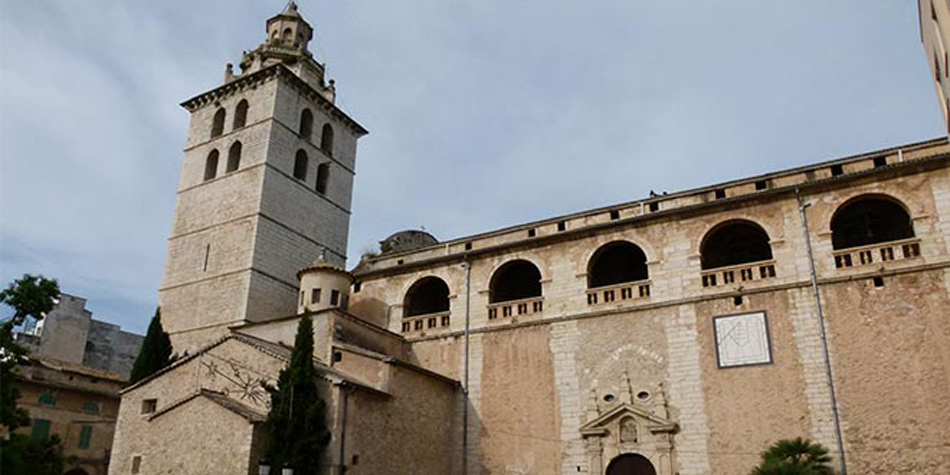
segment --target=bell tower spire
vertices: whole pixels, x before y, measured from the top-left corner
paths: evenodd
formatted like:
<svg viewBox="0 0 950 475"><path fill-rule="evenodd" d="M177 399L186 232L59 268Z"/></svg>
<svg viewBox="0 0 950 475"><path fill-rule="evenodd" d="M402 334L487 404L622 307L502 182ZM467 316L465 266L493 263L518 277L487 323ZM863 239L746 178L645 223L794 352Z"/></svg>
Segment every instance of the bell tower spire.
<svg viewBox="0 0 950 475"><path fill-rule="evenodd" d="M325 81L325 66L315 59L309 49L309 44L313 38L314 28L304 19L295 0L290 0L281 12L266 21L266 37L263 43L255 49L244 53L240 62L241 74L235 74L230 64L225 75L225 84L279 63L284 64L328 100L334 103L336 94L334 81Z"/></svg>

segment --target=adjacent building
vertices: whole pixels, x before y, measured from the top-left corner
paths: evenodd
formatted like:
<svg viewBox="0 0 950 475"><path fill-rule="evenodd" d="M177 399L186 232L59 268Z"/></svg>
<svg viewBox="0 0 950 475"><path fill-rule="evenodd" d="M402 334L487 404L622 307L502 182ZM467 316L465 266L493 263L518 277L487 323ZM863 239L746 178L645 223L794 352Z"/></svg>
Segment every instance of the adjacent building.
<svg viewBox="0 0 950 475"><path fill-rule="evenodd" d="M17 430L38 443L56 435L60 439L67 462L67 475L103 475L107 473L119 405L119 391L127 384L132 365L142 343L142 336L122 331L118 325L95 320L85 306L87 300L63 293L56 307L32 331L16 334L16 340L30 350L28 363L18 368L17 385L21 393L18 405L29 412L32 424Z"/></svg>
<svg viewBox="0 0 950 475"><path fill-rule="evenodd" d="M300 317L314 319L315 364L332 435L322 471L329 474L534 474L665 475L750 473L764 447L780 439L804 437L824 444L851 473L950 474L950 348L950 143L944 138L897 146L691 190L646 198L442 242L420 230L395 233L349 272L342 267L357 139L366 132L335 105L335 87L309 52L312 29L293 3L267 23L265 44L245 55L240 74L227 67L224 85L184 102L192 117L162 293L162 304L176 349L188 357L123 391L110 474L255 474L261 457L261 424L269 410L263 383L272 384L288 360Z"/></svg>
<svg viewBox="0 0 950 475"><path fill-rule="evenodd" d="M950 134L950 80L950 61L948 61L948 45L950 45L950 4L945 0L918 0L920 33L925 53L934 79L934 83L941 108Z"/></svg>

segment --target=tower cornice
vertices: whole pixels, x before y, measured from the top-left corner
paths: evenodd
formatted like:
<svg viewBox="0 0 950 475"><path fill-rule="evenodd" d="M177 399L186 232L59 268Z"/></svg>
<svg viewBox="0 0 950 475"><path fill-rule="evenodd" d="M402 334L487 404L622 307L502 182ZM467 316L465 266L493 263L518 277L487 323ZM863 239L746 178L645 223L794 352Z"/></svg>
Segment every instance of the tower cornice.
<svg viewBox="0 0 950 475"><path fill-rule="evenodd" d="M320 106L329 114L338 119L348 127L359 137L368 134L367 130L326 98L319 92L281 62L267 67L253 73L247 74L216 88L188 99L179 105L191 112L236 94L250 87L254 87L276 78L281 78L286 80L304 96Z"/></svg>

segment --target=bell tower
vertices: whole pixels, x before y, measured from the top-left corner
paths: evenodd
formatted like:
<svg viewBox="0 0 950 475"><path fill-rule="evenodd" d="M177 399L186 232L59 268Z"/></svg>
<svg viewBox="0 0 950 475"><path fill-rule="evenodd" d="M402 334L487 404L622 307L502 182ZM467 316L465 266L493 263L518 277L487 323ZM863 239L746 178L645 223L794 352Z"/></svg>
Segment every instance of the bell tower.
<svg viewBox="0 0 950 475"><path fill-rule="evenodd" d="M334 81L325 82L325 67L314 59L308 48L314 32L292 0L283 11L267 21L265 42L242 57L239 74L228 64L223 84L181 104L192 113L159 301L165 326L178 353L204 345L227 333L229 326L295 315L297 304L297 272L323 255L329 264L345 265L357 140L368 132L336 106Z"/></svg>

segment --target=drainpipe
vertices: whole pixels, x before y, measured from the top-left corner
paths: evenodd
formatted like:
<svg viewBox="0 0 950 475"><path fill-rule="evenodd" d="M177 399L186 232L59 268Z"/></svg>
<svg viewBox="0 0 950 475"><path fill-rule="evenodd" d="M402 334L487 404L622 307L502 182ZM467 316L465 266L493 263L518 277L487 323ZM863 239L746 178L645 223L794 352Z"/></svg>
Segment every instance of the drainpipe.
<svg viewBox="0 0 950 475"><path fill-rule="evenodd" d="M465 357L464 361L463 394L463 428L462 451L462 475L467 475L468 443L468 409L469 367L470 345L470 308L471 286L471 264L467 259L463 264L466 270L466 290L465 313L464 340L464 351Z"/></svg>
<svg viewBox="0 0 950 475"><path fill-rule="evenodd" d="M806 210L811 204L804 203L797 187L796 196L799 206L809 261L812 288L817 310L820 334L827 381L830 395L837 449L839 455L841 475L847 475L846 462L835 387L828 347L822 306L818 284L817 276L806 215Z"/></svg>

